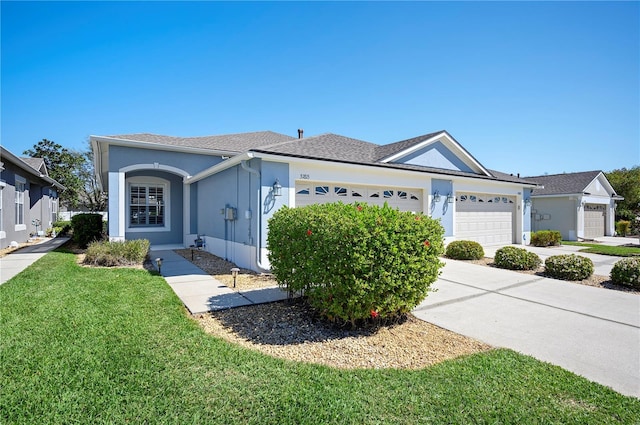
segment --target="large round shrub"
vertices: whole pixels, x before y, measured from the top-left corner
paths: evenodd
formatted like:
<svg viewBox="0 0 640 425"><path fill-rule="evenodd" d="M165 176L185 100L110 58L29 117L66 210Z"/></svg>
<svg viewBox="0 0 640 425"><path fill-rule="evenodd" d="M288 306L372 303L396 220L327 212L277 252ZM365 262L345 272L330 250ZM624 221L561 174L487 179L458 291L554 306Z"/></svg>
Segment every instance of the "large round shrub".
<svg viewBox="0 0 640 425"><path fill-rule="evenodd" d="M494 258L494 262L497 267L513 270L532 270L537 268L540 266L541 262L540 258L534 253L526 250L527 249L511 246L506 246L497 250Z"/></svg>
<svg viewBox="0 0 640 425"><path fill-rule="evenodd" d="M570 280L574 281L586 279L592 275L594 270L593 262L588 258L574 254L569 254L567 255L558 255L549 257L545 261L545 274L553 278L565 280Z"/></svg>
<svg viewBox="0 0 640 425"><path fill-rule="evenodd" d="M536 232L531 235L531 245L539 247L556 246L560 245L562 237L561 232L557 231L547 230L542 230L537 232Z"/></svg>
<svg viewBox="0 0 640 425"><path fill-rule="evenodd" d="M616 284L627 286L637 289L640 289L640 257L632 257L623 259L615 263L611 271L611 280Z"/></svg>
<svg viewBox="0 0 640 425"><path fill-rule="evenodd" d="M484 251L482 247L478 242L466 240L461 240L457 241L453 241L447 245L445 255L449 258L460 260L478 260L484 258Z"/></svg>
<svg viewBox="0 0 640 425"><path fill-rule="evenodd" d="M426 297L430 286L437 278L443 264L438 257L444 252L443 241L444 230L439 222L426 216L396 210L386 205L382 207L359 204L336 203L313 205L294 209L285 207L277 211L269 221L268 245L271 270L280 285L291 291L303 291L310 303L320 314L329 319L349 322L353 325L358 320L375 317L386 318L408 313Z"/></svg>

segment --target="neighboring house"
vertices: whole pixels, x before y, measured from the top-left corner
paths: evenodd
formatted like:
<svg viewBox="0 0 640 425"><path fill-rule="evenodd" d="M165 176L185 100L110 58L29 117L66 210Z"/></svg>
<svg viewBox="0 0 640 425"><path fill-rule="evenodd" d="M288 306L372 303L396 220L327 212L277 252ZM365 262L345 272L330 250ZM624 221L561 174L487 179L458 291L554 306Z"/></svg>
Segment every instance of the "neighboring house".
<svg viewBox="0 0 640 425"><path fill-rule="evenodd" d="M29 237L47 229L57 219L58 205L58 192L64 190L64 186L49 177L44 161L38 158L20 158L4 148L0 148L0 248L5 248L13 242L21 243L27 241Z"/></svg>
<svg viewBox="0 0 640 425"><path fill-rule="evenodd" d="M405 211L422 212L440 220L445 230L446 240L469 239L485 244L528 244L530 225L529 196L536 184L521 178L486 169L445 130L382 146L334 134L325 134L303 138L301 129L297 138L268 131L205 137L174 137L146 134L111 136L91 136L97 177L103 189L108 192L109 234L111 240L146 238L156 247L190 247L199 235L204 240L206 250L246 268L266 271L269 267L266 244L269 218L280 208L339 201L347 203L360 202L381 205L385 203Z"/></svg>
<svg viewBox="0 0 640 425"><path fill-rule="evenodd" d="M529 180L534 181L544 187L535 189L532 194L532 231L545 230L557 230L561 232L563 239L574 241L580 239L593 239L604 236L610 236L615 234L615 201L624 199L618 196L602 171L590 171L584 172L528 177Z"/></svg>

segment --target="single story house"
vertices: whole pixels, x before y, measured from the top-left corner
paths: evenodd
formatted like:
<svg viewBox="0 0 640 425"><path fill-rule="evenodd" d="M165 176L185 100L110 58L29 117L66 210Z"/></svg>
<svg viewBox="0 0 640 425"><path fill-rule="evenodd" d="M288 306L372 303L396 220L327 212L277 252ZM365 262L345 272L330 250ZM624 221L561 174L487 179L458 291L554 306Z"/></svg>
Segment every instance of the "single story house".
<svg viewBox="0 0 640 425"><path fill-rule="evenodd" d="M57 218L59 204L58 199L58 193L66 188L49 176L47 169L43 160L39 158L20 158L4 148L0 148L0 249L8 247L12 242L21 243L28 241L30 237L46 230Z"/></svg>
<svg viewBox="0 0 640 425"><path fill-rule="evenodd" d="M366 202L379 205L386 203L401 210L427 214L440 220L445 230L446 241L468 239L485 244L527 244L530 236L530 193L538 185L529 180L487 169L445 130L386 145L379 145L331 133L307 137L298 129L298 138L269 131L202 137L177 137L148 134L135 134L111 136L90 136L98 181L108 193L109 236L111 240L146 238L156 247L188 247L201 240L206 250L246 268L261 270L269 270L266 242L269 218L282 206L294 207L327 202Z"/></svg>
<svg viewBox="0 0 640 425"><path fill-rule="evenodd" d="M557 230L561 232L563 239L574 241L580 239L593 239L604 236L611 236L615 234L615 201L625 199L618 196L602 171L592 171L528 177L528 179L541 185L531 193L532 205L532 231L547 230Z"/></svg>

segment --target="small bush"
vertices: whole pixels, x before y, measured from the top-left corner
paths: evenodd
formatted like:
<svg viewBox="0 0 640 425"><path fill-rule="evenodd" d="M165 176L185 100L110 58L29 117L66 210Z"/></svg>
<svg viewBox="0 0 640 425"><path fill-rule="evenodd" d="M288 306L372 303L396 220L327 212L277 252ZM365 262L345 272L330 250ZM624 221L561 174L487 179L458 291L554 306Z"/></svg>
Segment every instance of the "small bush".
<svg viewBox="0 0 640 425"><path fill-rule="evenodd" d="M132 265L143 264L148 255L150 243L147 239L138 239L136 240L129 240L122 242L98 241L90 243L87 249L83 263L91 265L111 267L116 266Z"/></svg>
<svg viewBox="0 0 640 425"><path fill-rule="evenodd" d="M593 262L588 258L574 254L570 254L568 255L558 255L547 258L545 262L545 274L553 278L574 281L586 279L592 275L594 270Z"/></svg>
<svg viewBox="0 0 640 425"><path fill-rule="evenodd" d="M437 278L443 265L439 257L444 252L443 241L444 230L438 221L427 216L398 211L386 205L381 207L364 204L349 204L315 204L297 209L284 207L277 211L269 221L268 245L271 270L280 285L291 291L304 292L310 304L322 316L332 321L351 323L353 327L358 320L395 318L408 313L426 297L430 286Z"/></svg>
<svg viewBox="0 0 640 425"><path fill-rule="evenodd" d="M57 236L67 235L70 234L70 233L72 229L71 225L71 221L57 221L52 223L52 230L54 230Z"/></svg>
<svg viewBox="0 0 640 425"><path fill-rule="evenodd" d="M631 221L621 220L617 222L616 221L615 228L616 226L616 231L619 236L625 236L629 233L631 225Z"/></svg>
<svg viewBox="0 0 640 425"><path fill-rule="evenodd" d="M82 248L86 248L89 243L91 242L100 240L102 236L102 227L103 229L102 216L99 214L78 214L72 217L71 224L73 231L73 238L74 242L78 243Z"/></svg>
<svg viewBox="0 0 640 425"><path fill-rule="evenodd" d="M533 233L531 236L531 245L539 247L556 246L560 245L560 243L562 236L560 231L543 230Z"/></svg>
<svg viewBox="0 0 640 425"><path fill-rule="evenodd" d="M612 269L610 277L613 283L620 285L627 286L637 289L640 289L640 257L633 257L631 258L626 258L616 262Z"/></svg>
<svg viewBox="0 0 640 425"><path fill-rule="evenodd" d="M445 255L449 258L460 260L478 260L484 258L484 251L481 245L474 241L462 240L454 241L448 244Z"/></svg>
<svg viewBox="0 0 640 425"><path fill-rule="evenodd" d="M497 250L494 258L494 262L497 267L512 270L533 270L539 267L541 263L541 259L536 254L525 249L512 246L507 246Z"/></svg>

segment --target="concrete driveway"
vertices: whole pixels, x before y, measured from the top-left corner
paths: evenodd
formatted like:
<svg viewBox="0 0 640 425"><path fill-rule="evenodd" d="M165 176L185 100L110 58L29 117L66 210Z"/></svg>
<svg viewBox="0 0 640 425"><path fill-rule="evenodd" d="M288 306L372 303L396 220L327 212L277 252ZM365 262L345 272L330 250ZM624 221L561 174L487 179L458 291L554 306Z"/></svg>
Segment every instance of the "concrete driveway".
<svg viewBox="0 0 640 425"><path fill-rule="evenodd" d="M447 259L442 275L434 285L438 291L429 295L413 312L418 317L442 327L496 346L509 348L559 366L625 394L640 397L640 296L613 290L592 287Z"/></svg>

